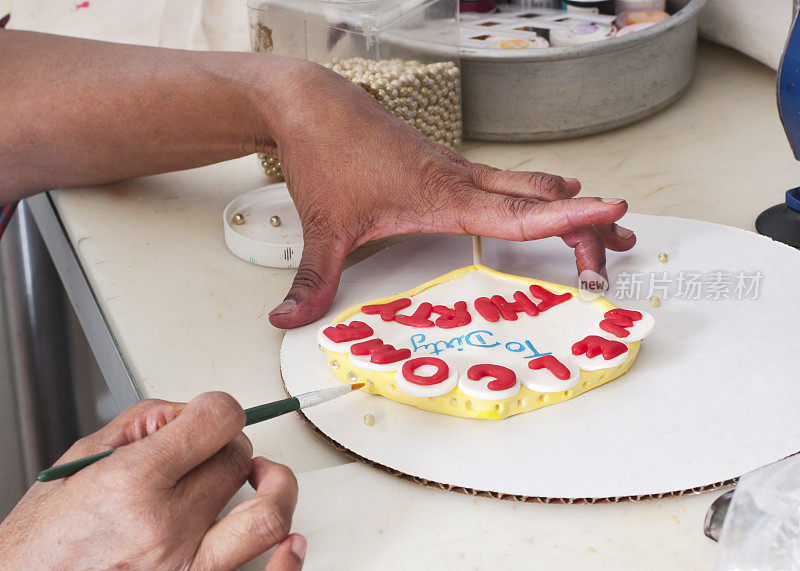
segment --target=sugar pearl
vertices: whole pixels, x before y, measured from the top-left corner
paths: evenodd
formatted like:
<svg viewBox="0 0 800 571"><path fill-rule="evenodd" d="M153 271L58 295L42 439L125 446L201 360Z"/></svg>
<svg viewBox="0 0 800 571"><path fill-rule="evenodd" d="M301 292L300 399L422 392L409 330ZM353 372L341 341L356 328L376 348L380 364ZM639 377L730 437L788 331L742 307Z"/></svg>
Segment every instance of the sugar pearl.
<svg viewBox="0 0 800 571"><path fill-rule="evenodd" d="M669 257L667 253L662 252L658 254L658 258L659 262L663 263L667 263L669 259Z"/></svg>
<svg viewBox="0 0 800 571"><path fill-rule="evenodd" d="M369 426L373 426L375 423L375 419L374 415L370 414L365 414L363 418L363 421L365 425Z"/></svg>
<svg viewBox="0 0 800 571"><path fill-rule="evenodd" d="M653 296L649 298L649 303L653 308L657 308L660 307L661 303L661 299L657 296Z"/></svg>

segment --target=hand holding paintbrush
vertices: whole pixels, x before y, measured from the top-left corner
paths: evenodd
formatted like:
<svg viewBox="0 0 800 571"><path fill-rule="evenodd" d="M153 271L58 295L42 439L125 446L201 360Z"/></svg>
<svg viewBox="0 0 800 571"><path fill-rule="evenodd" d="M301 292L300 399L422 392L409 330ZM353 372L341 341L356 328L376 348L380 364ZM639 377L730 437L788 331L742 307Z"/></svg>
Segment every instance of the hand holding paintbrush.
<svg viewBox="0 0 800 571"><path fill-rule="evenodd" d="M297 483L290 469L261 457L252 458L253 447L242 431L243 426L319 403L353 391L358 385L336 387L245 410L231 397L223 393L206 393L181 406L164 401L146 400L132 406L99 431L77 442L65 453L58 468L72 465L76 460L109 447L116 450L114 454L104 453L101 461L56 483L36 483L0 526L0 561L9 568L82 567L103 561L130 567L235 568L275 546L268 569L300 570L305 553L305 538L289 532L297 495ZM223 517L219 513L248 479L256 495Z"/></svg>
<svg viewBox="0 0 800 571"><path fill-rule="evenodd" d="M344 385L310 392L278 401L253 407L245 410L246 419L245 426L264 421L291 412L323 403L363 387L363 382L350 385ZM82 469L112 454L116 450L112 449L66 463L57 465L41 471L37 477L38 482L46 482L67 477L73 475Z"/></svg>

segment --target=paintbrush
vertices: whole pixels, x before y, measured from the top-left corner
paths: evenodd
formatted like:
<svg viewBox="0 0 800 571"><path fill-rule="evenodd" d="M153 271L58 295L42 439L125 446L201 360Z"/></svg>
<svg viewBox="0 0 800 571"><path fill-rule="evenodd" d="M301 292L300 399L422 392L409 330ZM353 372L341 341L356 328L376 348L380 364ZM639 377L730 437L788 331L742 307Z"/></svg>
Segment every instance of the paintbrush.
<svg viewBox="0 0 800 571"><path fill-rule="evenodd" d="M249 408L245 410L246 418L245 426L247 426L277 417L291 412L310 407L329 401L363 387L365 383L356 383L351 385L344 385L310 392L278 401ZM67 477L73 475L82 469L113 453L116 449L111 449L97 454L46 469L40 472L37 477L38 482L46 482Z"/></svg>

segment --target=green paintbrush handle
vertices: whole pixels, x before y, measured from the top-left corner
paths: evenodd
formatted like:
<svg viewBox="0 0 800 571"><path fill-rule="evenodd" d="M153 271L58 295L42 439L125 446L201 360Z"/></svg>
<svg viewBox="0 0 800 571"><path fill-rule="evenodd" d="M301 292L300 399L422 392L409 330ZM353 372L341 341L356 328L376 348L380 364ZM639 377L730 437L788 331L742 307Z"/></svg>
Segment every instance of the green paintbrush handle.
<svg viewBox="0 0 800 571"><path fill-rule="evenodd" d="M70 462L49 468L42 471L37 475L37 480L41 482L47 482L53 480L67 477L73 475L82 469L105 457L113 453L116 449L111 449L106 451Z"/></svg>
<svg viewBox="0 0 800 571"><path fill-rule="evenodd" d="M246 418L246 426L283 415L300 409L300 402L295 396L287 399L250 408L245 410ZM43 470L37 476L38 481L45 482L70 476L99 460L110 455L114 449Z"/></svg>
<svg viewBox="0 0 800 571"><path fill-rule="evenodd" d="M286 399L279 401L249 408L245 410L246 418L245 426L247 426L295 411L300 409L300 401L295 397L291 397Z"/></svg>

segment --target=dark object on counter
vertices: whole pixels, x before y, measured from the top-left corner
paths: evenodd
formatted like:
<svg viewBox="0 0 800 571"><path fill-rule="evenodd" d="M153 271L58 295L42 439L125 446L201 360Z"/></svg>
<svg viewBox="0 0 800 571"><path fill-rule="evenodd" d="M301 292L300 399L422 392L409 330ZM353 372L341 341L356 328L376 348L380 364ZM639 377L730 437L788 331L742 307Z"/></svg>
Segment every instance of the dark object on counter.
<svg viewBox="0 0 800 571"><path fill-rule="evenodd" d="M730 490L716 499L709 508L706 515L704 523L704 534L709 538L715 541L719 541L724 521L735 490Z"/></svg>
<svg viewBox="0 0 800 571"><path fill-rule="evenodd" d="M490 12L496 8L496 0L460 0L459 7L460 5L460 12Z"/></svg>
<svg viewBox="0 0 800 571"><path fill-rule="evenodd" d="M757 218L755 224L756 232L793 247L800 249L800 201L799 188L793 188L786 192L786 202L776 205L764 211Z"/></svg>
<svg viewBox="0 0 800 571"><path fill-rule="evenodd" d="M612 15L616 15L615 0L562 0L562 8L571 11L576 11L591 12Z"/></svg>
<svg viewBox="0 0 800 571"><path fill-rule="evenodd" d="M800 160L800 96L794 88L800 80L800 30L797 19L797 4L795 0L795 15L784 50L777 76L777 88L779 113L788 139L796 159ZM755 222L756 230L761 234L796 248L800 248L800 188L793 188L786 192L784 203L772 207L760 214Z"/></svg>

